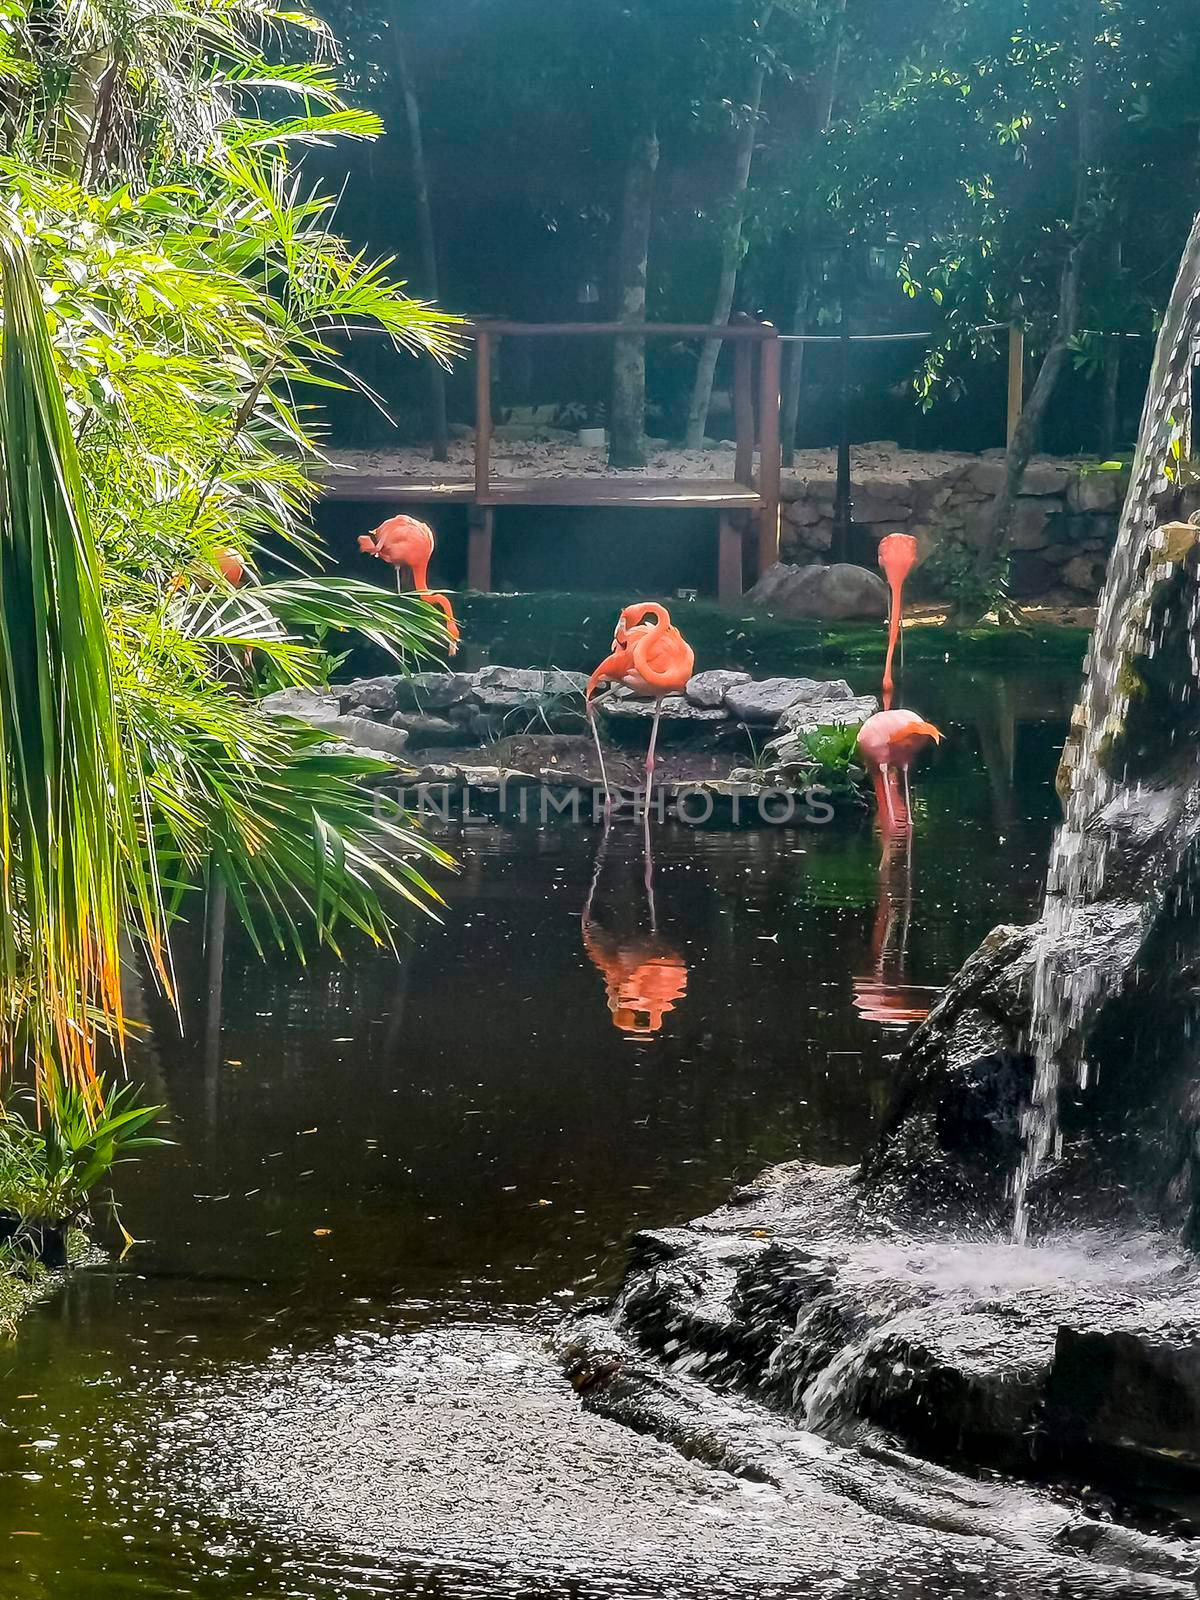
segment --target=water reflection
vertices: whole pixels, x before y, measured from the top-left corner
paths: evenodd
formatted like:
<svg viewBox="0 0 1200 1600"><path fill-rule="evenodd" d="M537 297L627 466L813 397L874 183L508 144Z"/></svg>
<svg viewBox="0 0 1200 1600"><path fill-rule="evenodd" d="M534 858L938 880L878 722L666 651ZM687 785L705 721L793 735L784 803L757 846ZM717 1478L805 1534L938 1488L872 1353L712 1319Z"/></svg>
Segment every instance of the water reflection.
<svg viewBox="0 0 1200 1600"><path fill-rule="evenodd" d="M643 838L643 882L649 927L624 930L605 927L595 919L595 898L607 857L611 828L607 820L598 847L589 893L581 916L583 949L604 980L608 1006L615 1028L634 1038L647 1038L661 1030L666 1017L686 995L689 968L678 950L659 932L653 878L653 859L647 810ZM627 896L622 910L628 915L629 900Z"/></svg>
<svg viewBox="0 0 1200 1600"><path fill-rule="evenodd" d="M906 982L909 939L913 913L912 831L899 834L881 825L881 851L878 874L877 905L871 941L871 970L853 979L854 1008L864 1019L900 1029L925 1018L938 990Z"/></svg>

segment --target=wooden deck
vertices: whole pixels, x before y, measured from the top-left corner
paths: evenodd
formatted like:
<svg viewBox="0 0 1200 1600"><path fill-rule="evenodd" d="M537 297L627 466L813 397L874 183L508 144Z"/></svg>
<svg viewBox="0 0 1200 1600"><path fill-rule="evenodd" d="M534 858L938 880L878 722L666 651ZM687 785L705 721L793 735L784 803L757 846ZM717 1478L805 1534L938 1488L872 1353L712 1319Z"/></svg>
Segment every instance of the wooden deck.
<svg viewBox="0 0 1200 1600"><path fill-rule="evenodd" d="M332 476L325 481L324 495L328 499L416 504L467 503L498 507L520 505L586 508L597 507L757 510L763 503L757 489L731 479L649 479L600 476L519 478L492 477L485 496L478 496L473 479L414 478L357 472Z"/></svg>
<svg viewBox="0 0 1200 1600"><path fill-rule="evenodd" d="M473 476L426 474L411 477L367 472L330 472L322 492L331 499L409 506L466 505L469 512L468 585L483 592L491 588L492 546L496 509L517 506L641 509L706 509L718 513L718 597L731 600L742 593L743 546L746 529L757 528L756 565L760 573L778 558L780 483L780 345L777 331L768 324L735 323L727 327L687 324L527 324L478 322L475 326L475 454ZM734 348L735 465L733 479L656 479L619 475L521 478L495 473L491 462L492 418L492 356L502 338L539 337L593 338L597 336L731 341ZM754 478L756 420L753 393L753 362L757 353L759 372L758 435L759 472Z"/></svg>

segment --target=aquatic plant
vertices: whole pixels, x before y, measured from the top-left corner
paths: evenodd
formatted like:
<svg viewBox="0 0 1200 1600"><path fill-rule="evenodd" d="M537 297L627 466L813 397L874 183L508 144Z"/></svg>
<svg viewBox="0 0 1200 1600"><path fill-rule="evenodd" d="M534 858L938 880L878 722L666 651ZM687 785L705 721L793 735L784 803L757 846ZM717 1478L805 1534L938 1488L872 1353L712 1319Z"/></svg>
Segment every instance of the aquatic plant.
<svg viewBox="0 0 1200 1600"><path fill-rule="evenodd" d="M95 1096L70 1086L61 1086L50 1111L31 1103L28 1117L17 1100L9 1103L0 1119L0 1207L57 1224L74 1224L85 1214L91 1192L112 1173L114 1166L134 1158L136 1152L170 1144L170 1140L151 1131L165 1107L141 1104L136 1087L127 1083L107 1093L103 1081L97 1080Z"/></svg>

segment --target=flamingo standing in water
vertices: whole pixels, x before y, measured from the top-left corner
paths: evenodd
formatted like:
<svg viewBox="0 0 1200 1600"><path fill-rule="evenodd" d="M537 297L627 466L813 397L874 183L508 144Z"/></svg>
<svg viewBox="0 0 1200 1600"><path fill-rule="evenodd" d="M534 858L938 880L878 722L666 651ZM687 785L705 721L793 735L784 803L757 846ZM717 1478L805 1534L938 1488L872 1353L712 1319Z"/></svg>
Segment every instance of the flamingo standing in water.
<svg viewBox="0 0 1200 1600"><path fill-rule="evenodd" d="M943 736L940 730L911 711L896 709L874 713L860 728L857 738L857 746L873 778L880 818L886 815L891 830L911 826L911 799L909 785L909 767L929 742L940 743ZM902 773L904 787L903 818L897 816L898 796L892 791L896 769Z"/></svg>
<svg viewBox="0 0 1200 1600"><path fill-rule="evenodd" d="M885 712L891 709L894 691L893 658L901 627L903 584L916 562L918 550L915 537L908 534L897 533L887 535L880 541L877 554L878 562L888 582L890 596L889 615L889 637L882 684L882 702Z"/></svg>
<svg viewBox="0 0 1200 1600"><path fill-rule="evenodd" d="M406 515L396 515L358 539L359 549L388 563L395 570L397 589L402 593L401 568L407 568L412 575L414 590L420 598L444 613L450 642L449 655L455 654L460 640L460 631L450 602L446 595L429 589L428 568L434 552L435 542L432 529L426 524Z"/></svg>
<svg viewBox="0 0 1200 1600"><path fill-rule="evenodd" d="M607 810L611 809L611 796L592 701L595 690L605 681L624 684L639 696L654 696L655 708L645 765L646 781L645 808L648 817L655 761L655 754L663 697L669 693L682 693L694 670L694 652L671 621L667 608L658 602L642 602L625 607L620 614L610 654L591 674L586 689L587 711L599 758Z"/></svg>

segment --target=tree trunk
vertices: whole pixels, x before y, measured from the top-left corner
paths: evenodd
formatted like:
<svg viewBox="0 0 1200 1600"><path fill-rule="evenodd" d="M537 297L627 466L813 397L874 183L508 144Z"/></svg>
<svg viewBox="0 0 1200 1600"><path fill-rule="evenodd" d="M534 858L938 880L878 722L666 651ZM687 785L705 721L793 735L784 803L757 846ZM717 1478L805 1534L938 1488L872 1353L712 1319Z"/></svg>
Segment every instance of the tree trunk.
<svg viewBox="0 0 1200 1600"><path fill-rule="evenodd" d="M805 345L799 341L787 346L787 362L781 412L782 464L786 468L793 467L802 388ZM809 293L807 284L802 277L792 322L792 333L799 335L805 331Z"/></svg>
<svg viewBox="0 0 1200 1600"><path fill-rule="evenodd" d="M805 346L799 342L789 345L781 414L782 464L789 468L793 465L802 389ZM839 75L846 6L846 0L840 0L830 24L832 32L824 79L816 109L815 130L818 135L827 132L832 120ZM802 265L798 274L795 307L790 331L797 336L805 331L812 289ZM809 219L806 214L802 227L802 239L809 233Z"/></svg>
<svg viewBox="0 0 1200 1600"><path fill-rule="evenodd" d="M649 246L659 148L654 120L635 134L628 163L622 208L617 266L617 321L634 324L645 322ZM609 439L609 465L616 468L638 468L645 465L645 341L641 338L620 336L614 343Z"/></svg>
<svg viewBox="0 0 1200 1600"><path fill-rule="evenodd" d="M1060 277L1057 313L1052 336L1007 452L1004 482L993 504L984 536L976 555L975 570L980 579L990 583L1007 549L1017 501L1028 464L1036 448L1044 418L1063 369L1069 345L1077 329L1083 260L1091 237L1087 217L1090 193L1092 87L1096 29L1095 0L1080 0L1080 45L1082 66L1077 113L1078 141L1075 193L1070 228L1070 244ZM978 621L978 616L956 619Z"/></svg>
<svg viewBox="0 0 1200 1600"><path fill-rule="evenodd" d="M1102 458L1110 458L1116 447L1119 422L1118 408L1122 344L1120 332L1107 335L1102 377L1102 394L1098 448ZM1119 236L1112 241L1110 262L1114 283L1118 280L1122 269L1122 244Z"/></svg>
<svg viewBox="0 0 1200 1600"><path fill-rule="evenodd" d="M732 309L738 273L742 258L743 227L747 202L749 180L757 136L766 68L765 59L760 55L752 74L745 121L738 134L728 220L722 243L720 275L711 323L719 327L727 326ZM705 434L716 367L721 347L721 340L709 340L703 345L694 381L686 428L687 448L701 448ZM768 24L774 6L771 0L759 21L760 36Z"/></svg>
<svg viewBox="0 0 1200 1600"><path fill-rule="evenodd" d="M421 275L421 293L431 301L438 300L439 290L436 248L422 131L419 102L409 67L403 36L399 26L392 23L393 57L397 82L403 99L410 146ZM435 356L426 357L430 381L431 429L434 460L446 462L448 455L448 432L446 402L445 370Z"/></svg>

